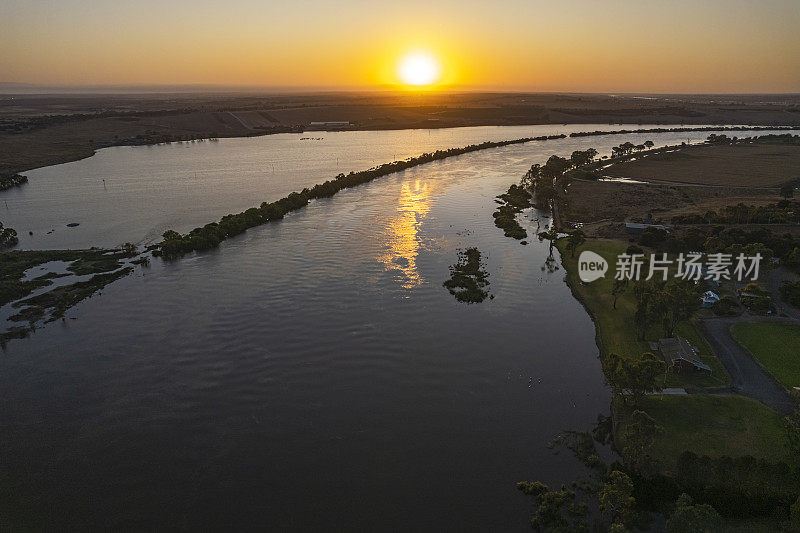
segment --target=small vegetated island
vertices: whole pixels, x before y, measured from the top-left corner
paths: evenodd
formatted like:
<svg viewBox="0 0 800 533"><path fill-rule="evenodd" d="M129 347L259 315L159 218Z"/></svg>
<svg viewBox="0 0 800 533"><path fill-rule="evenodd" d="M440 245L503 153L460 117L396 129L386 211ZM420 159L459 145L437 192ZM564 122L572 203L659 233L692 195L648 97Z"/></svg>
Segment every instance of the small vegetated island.
<svg viewBox="0 0 800 533"><path fill-rule="evenodd" d="M550 207L560 238L556 241L572 292L593 318L603 371L613 394L608 432L620 459L609 466L602 463L594 449L595 439L587 433L570 447L593 469L592 481L554 490L537 481L520 482L519 489L536 500L532 525L538 530L589 530L589 506L598 507L600 526L615 531L649 527L654 512L665 516L669 531L761 530L800 529L800 414L797 410L800 381L800 314L795 296L800 263L800 203L792 198L800 182L800 135L772 135L742 139L713 133L704 144L651 149L652 143L618 145L611 158L596 160L596 153L576 153L570 158L551 157L544 166L534 165L521 182L539 207ZM647 278L650 256L674 258L679 254L762 256L759 280L714 279L703 271L699 281L679 276L674 263L668 267L667 280ZM599 254L609 262L609 272L596 282L582 283L578 277L578 256L584 249ZM614 279L619 254L644 256L641 279ZM751 356L759 363L750 374L741 375L730 354L721 360L713 347ZM731 373L746 384L739 395L731 385ZM551 230L544 237L558 238Z"/></svg>
<svg viewBox="0 0 800 533"><path fill-rule="evenodd" d="M486 288L489 284L488 275L482 262L481 252L475 246L464 250L458 250L458 262L450 267L450 278L442 284L458 301L466 303L480 303L488 297L492 297Z"/></svg>
<svg viewBox="0 0 800 533"><path fill-rule="evenodd" d="M0 334L0 344L10 339L27 337L35 329L38 321L50 322L63 317L68 309L113 282L131 273L135 264L142 261L133 259L137 254L136 246L126 245L120 249L114 250L95 249L76 250L13 251L0 254L0 306L10 305L17 311L8 319L16 324ZM57 265L54 269L46 268L51 265Z"/></svg>
<svg viewBox="0 0 800 533"><path fill-rule="evenodd" d="M504 230L504 235L518 240L526 239L528 233L519 223L516 219L517 214L524 209L532 206L530 201L532 196L523 186L512 184L509 188L507 192L497 197L497 201L500 205L493 215L496 226Z"/></svg>
<svg viewBox="0 0 800 533"><path fill-rule="evenodd" d="M18 187L22 185L28 181L27 177L23 175L17 174L0 174L0 191L6 190L10 189L14 187Z"/></svg>

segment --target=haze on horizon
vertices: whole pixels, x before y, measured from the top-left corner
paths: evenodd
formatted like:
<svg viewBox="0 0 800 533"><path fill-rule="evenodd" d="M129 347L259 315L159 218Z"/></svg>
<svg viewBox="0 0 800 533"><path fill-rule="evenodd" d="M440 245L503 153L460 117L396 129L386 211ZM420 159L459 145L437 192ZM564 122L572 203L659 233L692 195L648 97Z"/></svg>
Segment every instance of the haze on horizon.
<svg viewBox="0 0 800 533"><path fill-rule="evenodd" d="M362 0L272 2L245 0L227 4L209 0L110 2L79 0L46 1L0 0L0 82L79 86L118 85L191 85L363 89L398 87L397 65L405 55L418 50L435 56L441 64L440 87L459 89L585 92L692 93L800 93L800 2L789 0L720 0L656 2L608 1L543 2L528 0L505 0L491 4L471 0L427 2L416 0L387 4Z"/></svg>

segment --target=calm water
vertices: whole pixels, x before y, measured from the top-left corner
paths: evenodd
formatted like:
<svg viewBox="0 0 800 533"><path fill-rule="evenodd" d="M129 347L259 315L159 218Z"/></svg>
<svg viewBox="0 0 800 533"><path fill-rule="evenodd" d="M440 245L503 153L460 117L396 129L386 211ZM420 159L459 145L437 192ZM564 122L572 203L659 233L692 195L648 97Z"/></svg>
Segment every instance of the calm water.
<svg viewBox="0 0 800 533"><path fill-rule="evenodd" d="M597 125L564 126L481 127L452 129L355 132L313 132L252 138L222 139L217 142L181 143L153 146L108 148L87 159L25 172L31 181L26 185L0 194L0 221L18 230L21 248L44 249L118 245L128 241L140 244L154 242L168 228L183 232L233 213L280 198L291 192L330 179L339 173L362 170L396 159L401 159L442 148L457 147L482 142L591 130L615 130L622 126ZM705 138L708 134L693 134L692 138ZM304 136L323 140L301 140ZM70 223L80 223L78 227L66 227Z"/></svg>
<svg viewBox="0 0 800 533"><path fill-rule="evenodd" d="M529 500L515 489L515 482L532 478L558 484L584 472L570 453L553 454L546 443L562 429L590 429L598 414L608 411L609 393L603 383L591 321L563 283L563 273L542 271L548 248L534 239L528 247L506 238L492 223L493 199L530 166L552 154L593 146L604 151L624 139L608 137L534 143L474 153L395 174L342 193L224 243L219 250L169 264L157 260L68 312L68 319L40 330L30 339L10 343L0 362L0 522L57 528L226 528L256 526L284 529L528 530ZM131 165L179 157L189 168L222 166L208 151L230 161L224 146L244 155L243 142L257 149L271 137L191 147L123 148L100 152L111 181L133 178ZM475 305L460 304L441 286L460 247L477 246L485 257L494 299ZM243 208L258 202L233 184L219 195L219 202L233 202L238 189ZM47 177L55 168L39 170L47 190L56 190ZM23 193L38 202L36 178ZM164 202L177 202L171 178L164 181L171 192ZM537 213L530 212L523 224L535 230ZM264 194L279 194L284 185L264 186ZM657 143L675 142L675 136L650 136ZM149 178L143 193L150 198L156 183ZM99 207L91 220L105 223ZM133 217L131 233L144 230ZM201 212L198 223L215 217ZM73 165L94 166L93 158Z"/></svg>

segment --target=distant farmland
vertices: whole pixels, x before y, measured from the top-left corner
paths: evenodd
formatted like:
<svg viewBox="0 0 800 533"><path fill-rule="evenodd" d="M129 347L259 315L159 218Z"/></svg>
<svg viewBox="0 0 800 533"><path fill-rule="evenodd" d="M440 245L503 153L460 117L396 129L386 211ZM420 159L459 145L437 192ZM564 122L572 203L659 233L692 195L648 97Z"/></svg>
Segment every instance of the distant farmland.
<svg viewBox="0 0 800 533"><path fill-rule="evenodd" d="M615 177L637 178L664 182L741 187L777 187L784 183L800 179L800 146L776 144L739 144L733 145L710 145L686 147L674 152L660 153L613 165L603 170L603 174Z"/></svg>

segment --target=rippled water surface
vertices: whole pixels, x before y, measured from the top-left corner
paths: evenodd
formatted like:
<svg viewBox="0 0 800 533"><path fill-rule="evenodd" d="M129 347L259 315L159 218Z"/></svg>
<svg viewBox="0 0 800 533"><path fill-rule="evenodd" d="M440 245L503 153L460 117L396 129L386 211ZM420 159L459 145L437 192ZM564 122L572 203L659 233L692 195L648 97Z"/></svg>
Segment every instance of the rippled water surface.
<svg viewBox="0 0 800 533"><path fill-rule="evenodd" d="M563 282L563 271L544 271L548 248L534 238L528 247L506 238L493 224L494 197L520 178L526 168L550 155L593 146L604 152L624 139L600 137L536 143L478 152L425 165L348 190L226 242L218 250L167 264L157 260L68 312L68 319L37 331L32 338L9 343L0 363L0 498L4 520L36 527L155 528L230 528L247 525L287 529L379 529L528 530L529 500L515 489L516 481L534 479L560 484L583 471L570 453L553 454L546 444L561 429L589 429L599 414L608 411L609 394L603 383L591 321ZM227 148L245 156L272 138L222 141L217 145L113 149L73 165L104 164L110 191L118 180L135 184L133 164L151 165L182 149L182 162L206 157L209 173L223 165L208 152L231 161ZM458 303L442 286L459 248L477 246L484 256L494 298L473 306ZM208 178L197 205L176 215L181 225L202 223L225 211L257 204L250 195L279 194L299 187L287 177L277 186L255 185L240 197ZM65 165L37 171L45 189L69 197L53 180ZM134 215L121 229L108 225L115 239L146 229ZM533 211L522 216L529 233L550 221ZM172 178L182 173L190 181L193 171L165 171L167 195L177 194ZM19 197L44 202L32 172L30 185ZM226 174L263 176L264 168L246 166ZM307 165L329 175L331 161L307 160ZM159 187L150 180L141 193L152 200ZM649 136L659 144L679 140L678 136ZM96 234L90 223L86 234L76 233L75 242ZM100 208L87 219L100 223L105 212ZM503 138L529 134L512 128ZM417 145L397 157L421 151ZM362 158L348 167L368 166Z"/></svg>
<svg viewBox="0 0 800 533"><path fill-rule="evenodd" d="M620 129L620 126L597 125L452 128L448 129L356 132L314 132L151 146L106 148L87 159L25 172L31 181L26 185L1 193L0 221L18 230L21 248L45 249L119 245L125 242L152 243L168 228L184 232L230 213L235 213L327 180L342 172L359 171L387 162L415 156L425 152L483 142L583 131ZM694 138L704 138L706 134L695 134Z"/></svg>

